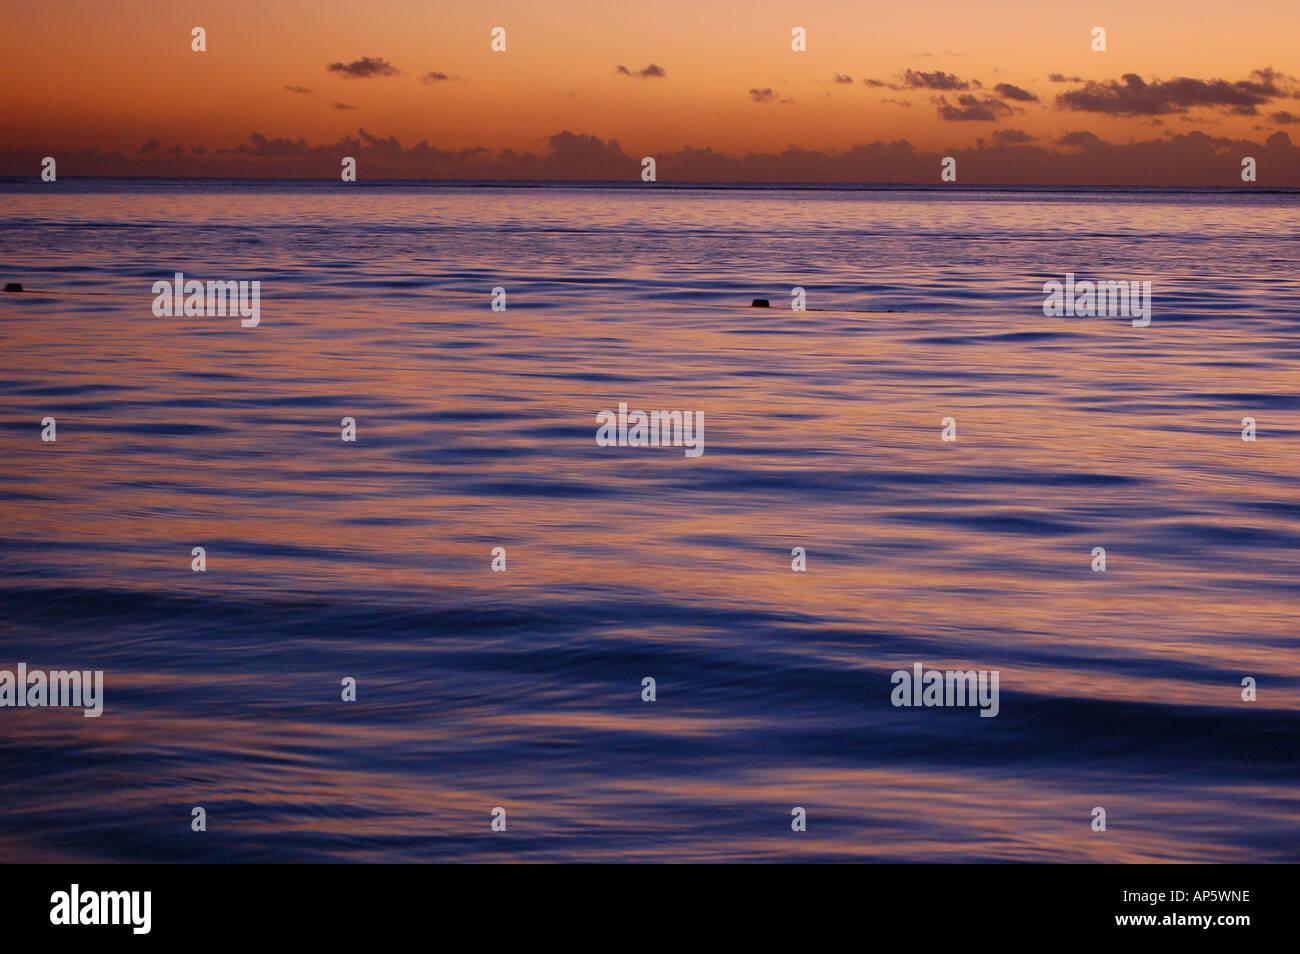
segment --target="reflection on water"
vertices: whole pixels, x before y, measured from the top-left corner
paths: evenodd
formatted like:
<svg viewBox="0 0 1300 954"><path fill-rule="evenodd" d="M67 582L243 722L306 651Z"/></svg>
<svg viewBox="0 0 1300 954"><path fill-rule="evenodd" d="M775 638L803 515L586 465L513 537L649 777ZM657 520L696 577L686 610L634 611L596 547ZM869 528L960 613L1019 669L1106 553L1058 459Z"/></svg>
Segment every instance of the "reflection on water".
<svg viewBox="0 0 1300 954"><path fill-rule="evenodd" d="M664 192L107 183L68 192L4 186L5 279L36 291L0 297L0 665L105 670L105 712L0 709L0 856L8 860L585 860L760 859L1186 861L1296 860L1300 856L1298 600L1300 596L1300 328L1296 197ZM1043 318L1041 283L1066 274L1153 280L1154 321ZM177 271L199 279L260 279L262 325L242 330L234 318L154 319L150 284ZM1001 711L892 708L890 673L913 665L1001 671ZM595 413L618 405L703 411L706 453L595 446ZM189 832L191 806L207 808L209 832ZM508 833L488 830L495 805L509 810ZM207 548L207 573L190 572L191 547ZM787 310L795 284L818 312ZM57 444L39 441L44 416L58 419ZM794 805L808 809L808 831L789 831ZM658 702L640 701L643 676L657 678ZM1258 701L1240 701L1242 677L1258 679ZM343 416L357 419L357 443L339 440ZM794 546L807 548L808 572L790 572ZM508 572L489 570L494 546L507 548ZM939 440L943 417L958 420L958 442ZM357 702L339 701L344 676L358 680ZM1258 442L1240 440L1244 416L1258 420ZM1090 571L1093 547L1107 548L1107 572ZM492 287L507 289L508 311L490 310ZM1107 808L1108 832L1089 829L1096 805Z"/></svg>

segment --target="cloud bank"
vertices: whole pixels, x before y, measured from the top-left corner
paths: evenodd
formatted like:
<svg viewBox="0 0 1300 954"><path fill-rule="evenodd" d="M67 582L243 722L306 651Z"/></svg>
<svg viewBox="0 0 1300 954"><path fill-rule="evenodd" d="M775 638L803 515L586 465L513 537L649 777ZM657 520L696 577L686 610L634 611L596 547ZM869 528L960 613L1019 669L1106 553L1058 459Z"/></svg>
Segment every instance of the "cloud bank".
<svg viewBox="0 0 1300 954"><path fill-rule="evenodd" d="M1300 188L1300 151L1285 132L1275 132L1263 142L1214 137L1198 131L1137 142L1109 143L1086 131L1070 132L1042 145L1019 130L998 130L991 142L933 152L919 149L906 141L864 143L845 150L817 150L791 145L778 152L723 153L707 147L689 146L656 154L659 183L753 183L938 184L942 156L957 158L960 184L1240 187L1241 157L1255 157L1260 179L1252 188ZM339 179L341 157L356 157L360 180L407 179L640 182L641 154L630 155L616 140L565 131L550 136L534 150L440 149L424 141L408 147L393 137L376 136L363 129L336 142L317 144L254 133L243 143L215 150L177 145L165 147L152 138L134 155L90 149L58 156L60 181L77 176L163 176ZM39 176L44 149L27 147L0 152L0 176Z"/></svg>

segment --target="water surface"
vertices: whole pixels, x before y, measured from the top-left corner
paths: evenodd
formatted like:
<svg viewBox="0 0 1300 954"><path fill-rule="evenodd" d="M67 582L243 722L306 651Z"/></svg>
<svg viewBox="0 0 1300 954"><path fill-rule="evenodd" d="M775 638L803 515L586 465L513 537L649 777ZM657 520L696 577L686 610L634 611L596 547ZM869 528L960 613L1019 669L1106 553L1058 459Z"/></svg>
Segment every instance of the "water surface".
<svg viewBox="0 0 1300 954"><path fill-rule="evenodd" d="M75 181L0 185L1 277L32 290L0 301L0 667L104 669L105 712L0 709L0 856L7 860L235 861L504 860L1278 861L1300 860L1300 645L1300 272L1300 197L1288 194L682 190ZM890 706L891 672L913 665L1000 671L1000 714ZM1153 281L1153 323L1043 317L1043 281L1078 276ZM706 453L595 446L595 413L618 406L704 411ZM151 284L178 271L196 279L261 281L261 320L153 317ZM189 831L193 805L208 810L208 832ZM489 831L492 807L507 808L508 832ZM191 547L207 548L207 573L191 572ZM790 831L791 807L807 808L808 831ZM807 549L808 572L791 572L791 548ZM789 310L792 287L805 288L809 312ZM57 418L57 443L39 440L44 416ZM343 416L356 418L357 443L339 440ZM658 701L641 702L642 677L657 679ZM340 701L340 680L357 679L357 702ZM958 442L940 441L942 418L957 420ZM1258 679L1258 701L1240 700L1244 676ZM1093 807L1106 807L1108 831L1090 830ZM496 546L507 548L507 572L489 569ZM1090 570L1096 546L1107 548L1107 572ZM1258 441L1240 439L1245 416L1257 420ZM496 287L507 289L507 311L489 308Z"/></svg>

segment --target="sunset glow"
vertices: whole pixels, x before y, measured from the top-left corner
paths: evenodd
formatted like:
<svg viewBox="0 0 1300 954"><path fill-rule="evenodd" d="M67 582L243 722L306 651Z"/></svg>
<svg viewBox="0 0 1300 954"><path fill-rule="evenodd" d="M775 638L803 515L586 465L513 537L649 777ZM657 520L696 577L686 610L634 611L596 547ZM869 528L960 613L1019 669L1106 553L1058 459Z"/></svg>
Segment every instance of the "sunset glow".
<svg viewBox="0 0 1300 954"><path fill-rule="evenodd" d="M90 154L68 162L68 174L252 174L331 176L335 169L310 156L309 149L373 136L378 149L486 150L449 167L411 157L376 171L401 177L510 174L480 159L507 150L545 157L561 132L585 138L579 159L545 171L537 161L516 167L524 177L571 178L608 178L592 155L614 142L629 158L710 149L735 157L790 149L839 154L863 144L905 142L920 153L1001 148L1070 153L1097 139L1119 145L1197 135L1210 139L1185 146L1187 177L1227 181L1208 156L1209 141L1262 143L1300 121L1299 6L1286 0L1265 0L1249 10L1211 2L1095 3L1084 12L1019 1L977 6L949 0L875 10L846 0L791 6L775 2L698 4L672 0L625 7L572 0L541 5L510 1L482 6L390 0L361 7L344 2L233 2L217 5L149 1L123 7L95 3L7 4L0 100L7 123L0 172L31 176L30 154L121 153L117 162ZM1286 137L1262 182L1300 185L1300 168ZM818 178L815 159L788 157L767 171L776 178ZM683 159L676 164L681 178L710 178L717 168ZM1008 181L1033 181L1032 161L1005 174ZM504 27L508 48L493 53L489 31ZM206 29L206 52L191 50L191 29ZM792 29L806 30L806 52L792 51ZM1106 29L1106 52L1092 51L1095 26ZM1174 168L1157 173L1163 184L1180 184ZM1133 159L1113 154L1107 160L1119 168ZM736 178L764 178L753 169Z"/></svg>

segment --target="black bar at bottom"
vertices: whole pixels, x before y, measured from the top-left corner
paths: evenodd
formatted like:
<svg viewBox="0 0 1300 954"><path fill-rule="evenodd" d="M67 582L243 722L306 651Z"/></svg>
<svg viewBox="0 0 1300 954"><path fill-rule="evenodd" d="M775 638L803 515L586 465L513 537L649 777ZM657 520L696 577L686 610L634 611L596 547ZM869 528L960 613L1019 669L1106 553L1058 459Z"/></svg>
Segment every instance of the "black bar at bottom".
<svg viewBox="0 0 1300 954"><path fill-rule="evenodd" d="M450 872L446 866L232 866L8 865L9 886L0 899L0 918L7 941L36 934L54 941L60 933L77 942L115 939L129 943L282 939L293 944L367 942L435 929L445 943L452 928L466 941L522 938L540 942L560 931L566 941L587 937L603 943L685 939L722 932L733 942L751 932L766 938L772 930L806 933L806 941L844 930L861 938L900 937L971 940L990 929L1055 936L1185 940L1194 935L1227 943L1286 928L1295 871L1289 866L1134 865L1130 866L859 866L698 868L679 866L599 871L573 866L543 871L531 866L468 866Z"/></svg>

